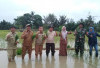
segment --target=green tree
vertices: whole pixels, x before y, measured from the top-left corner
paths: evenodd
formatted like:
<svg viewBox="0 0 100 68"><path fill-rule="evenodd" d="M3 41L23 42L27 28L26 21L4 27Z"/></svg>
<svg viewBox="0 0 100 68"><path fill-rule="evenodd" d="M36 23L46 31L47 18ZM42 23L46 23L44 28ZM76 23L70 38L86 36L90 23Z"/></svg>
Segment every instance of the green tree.
<svg viewBox="0 0 100 68"><path fill-rule="evenodd" d="M77 23L75 23L73 19L69 19L71 20L68 20L67 24L65 25L67 30L70 31L74 31L77 27Z"/></svg>
<svg viewBox="0 0 100 68"><path fill-rule="evenodd" d="M38 27L43 25L42 21L42 17L39 15L35 15L34 12L30 12L32 13L26 13L22 16L20 16L14 19L16 21L14 22L15 26L17 26L19 28L25 28L26 24L31 24L33 26L31 27L37 28L38 28Z"/></svg>
<svg viewBox="0 0 100 68"><path fill-rule="evenodd" d="M66 17L67 16L64 15L60 16L59 21L59 26L65 25L67 21Z"/></svg>
<svg viewBox="0 0 100 68"><path fill-rule="evenodd" d="M53 14L49 14L49 15L45 17L44 15L44 19L42 20L44 20L44 24L51 25L53 25L57 19L55 15Z"/></svg>
<svg viewBox="0 0 100 68"><path fill-rule="evenodd" d="M18 27L25 28L26 24L31 24L31 18L32 16L28 13L27 13L22 16L20 16L13 20L15 20L15 23L14 24Z"/></svg>
<svg viewBox="0 0 100 68"><path fill-rule="evenodd" d="M33 19L34 17L33 24L35 27L36 28L40 27L38 26L43 26L42 17L39 15L35 15L34 14Z"/></svg>
<svg viewBox="0 0 100 68"><path fill-rule="evenodd" d="M0 22L0 30L6 30L10 29L11 25L12 26L14 25L12 24L11 23L4 20Z"/></svg>

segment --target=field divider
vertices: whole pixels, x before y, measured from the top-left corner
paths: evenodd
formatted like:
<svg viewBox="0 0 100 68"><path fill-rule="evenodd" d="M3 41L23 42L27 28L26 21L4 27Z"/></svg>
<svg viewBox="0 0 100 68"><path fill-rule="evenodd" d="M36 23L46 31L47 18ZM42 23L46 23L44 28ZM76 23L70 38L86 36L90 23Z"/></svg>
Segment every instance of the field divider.
<svg viewBox="0 0 100 68"><path fill-rule="evenodd" d="M2 50L12 50L12 47L11 49L5 48L0 48L0 52ZM75 50L75 48L67 48L67 50ZM59 48L55 48L55 50L59 50ZM85 51L89 51L89 49L85 49ZM20 49L18 48L13 48L13 50L16 49ZM32 48L32 50L35 50L35 48ZM46 50L46 48L43 48L43 50ZM93 50L95 50L94 48ZM100 50L99 49L99 51L100 51Z"/></svg>

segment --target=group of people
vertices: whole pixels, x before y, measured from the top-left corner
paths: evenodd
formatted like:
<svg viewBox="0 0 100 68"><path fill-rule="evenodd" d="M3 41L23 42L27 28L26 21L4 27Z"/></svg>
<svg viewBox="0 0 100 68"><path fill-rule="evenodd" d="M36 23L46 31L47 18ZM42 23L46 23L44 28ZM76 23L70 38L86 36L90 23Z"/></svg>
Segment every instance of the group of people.
<svg viewBox="0 0 100 68"><path fill-rule="evenodd" d="M36 31L36 35L34 39L33 37L34 33L33 32L31 29L31 25L29 23L28 25L27 23L26 28L23 32L21 36L21 39L23 39L22 48L22 58L23 60L26 54L27 51L29 55L29 59L31 59L32 49L32 44L34 40L35 42L35 55L37 59L39 54L41 58L42 56L43 45L46 41L46 54L47 58L49 55L50 49L51 51L51 55L54 56L55 52L55 47L54 38L55 36L59 36L60 38L60 45L59 52L59 56L67 56L67 36L68 34L72 34L72 32L69 32L67 31L65 26L63 26L61 32L59 34L55 31L52 29L55 27L51 26L50 26L48 31L46 32L48 33L44 33L43 31L43 27L41 25L39 28L37 32ZM92 51L93 47L95 48L96 52L96 57L98 57L98 49L97 40L97 36L99 36L100 38L100 35L94 31L94 28L92 27L89 28L89 32L87 32L84 28L84 26L81 22L78 27L76 29L74 33L75 37L75 51L77 56L80 50L80 56L83 56L84 51L85 35L88 37L88 41L90 50L89 51L91 57L92 55ZM16 29L14 26L10 28L10 30L11 32L6 35L6 39L8 46L7 45L8 51L7 49L8 55L8 60L10 61L14 60L14 59L16 55L17 42L18 44L19 42L18 35L16 33Z"/></svg>

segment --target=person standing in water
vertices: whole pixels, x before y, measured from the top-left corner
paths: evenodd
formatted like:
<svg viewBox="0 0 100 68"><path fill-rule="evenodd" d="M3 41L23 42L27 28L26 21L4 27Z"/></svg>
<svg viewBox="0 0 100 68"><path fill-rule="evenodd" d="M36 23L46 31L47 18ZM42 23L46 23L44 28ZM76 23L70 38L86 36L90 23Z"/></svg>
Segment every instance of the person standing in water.
<svg viewBox="0 0 100 68"><path fill-rule="evenodd" d="M76 29L74 34L75 36L75 51L77 56L80 50L80 56L83 56L84 50L85 37L86 33L87 35L86 29L84 29L84 27L83 23L80 23L78 28Z"/></svg>
<svg viewBox="0 0 100 68"><path fill-rule="evenodd" d="M16 52L18 40L18 35L16 33L16 29L13 25L10 29L10 34L9 32L6 36L7 46L8 51L7 49L8 54L8 58L9 62L13 60L14 60L15 56L16 56Z"/></svg>
<svg viewBox="0 0 100 68"><path fill-rule="evenodd" d="M62 30L60 34L60 47L59 52L59 56L67 56L67 35L72 33L67 31L66 32L66 27L64 26L63 25Z"/></svg>
<svg viewBox="0 0 100 68"><path fill-rule="evenodd" d="M22 58L23 60L26 53L26 51L28 51L29 57L30 60L31 58L32 48L33 38L32 40L33 32L31 29L31 25L29 24L26 25L26 30L24 30L21 36L21 39L23 39L22 48Z"/></svg>
<svg viewBox="0 0 100 68"><path fill-rule="evenodd" d="M58 35L57 34L54 30L53 32L53 26L50 26L48 32L47 33L46 46L46 56L48 57L50 51L51 49L52 55L53 57L55 53L55 48L54 37Z"/></svg>
<svg viewBox="0 0 100 68"><path fill-rule="evenodd" d="M92 52L93 46L95 49L96 53L96 57L98 57L98 46L97 41L97 37L100 37L100 35L96 32L95 32L93 27L90 27L89 29L88 36L87 34L88 38L89 49L89 53L91 57L92 56Z"/></svg>
<svg viewBox="0 0 100 68"><path fill-rule="evenodd" d="M43 27L41 25L39 28L39 31L37 31L36 35L35 48L35 52L36 58L38 58L38 54L40 54L40 59L42 57L42 53L43 45L45 41L45 34L43 32Z"/></svg>

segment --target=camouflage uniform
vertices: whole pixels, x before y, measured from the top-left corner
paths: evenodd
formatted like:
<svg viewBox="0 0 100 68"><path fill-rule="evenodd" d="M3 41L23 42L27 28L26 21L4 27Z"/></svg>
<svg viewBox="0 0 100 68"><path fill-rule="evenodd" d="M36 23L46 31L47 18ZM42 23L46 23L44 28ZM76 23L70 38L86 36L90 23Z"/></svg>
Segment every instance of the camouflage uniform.
<svg viewBox="0 0 100 68"><path fill-rule="evenodd" d="M78 27L75 31L76 31L75 37L76 35L75 42L75 51L78 56L78 52L80 51L80 55L82 56L84 52L84 46L85 38L86 30L83 28L79 29Z"/></svg>

